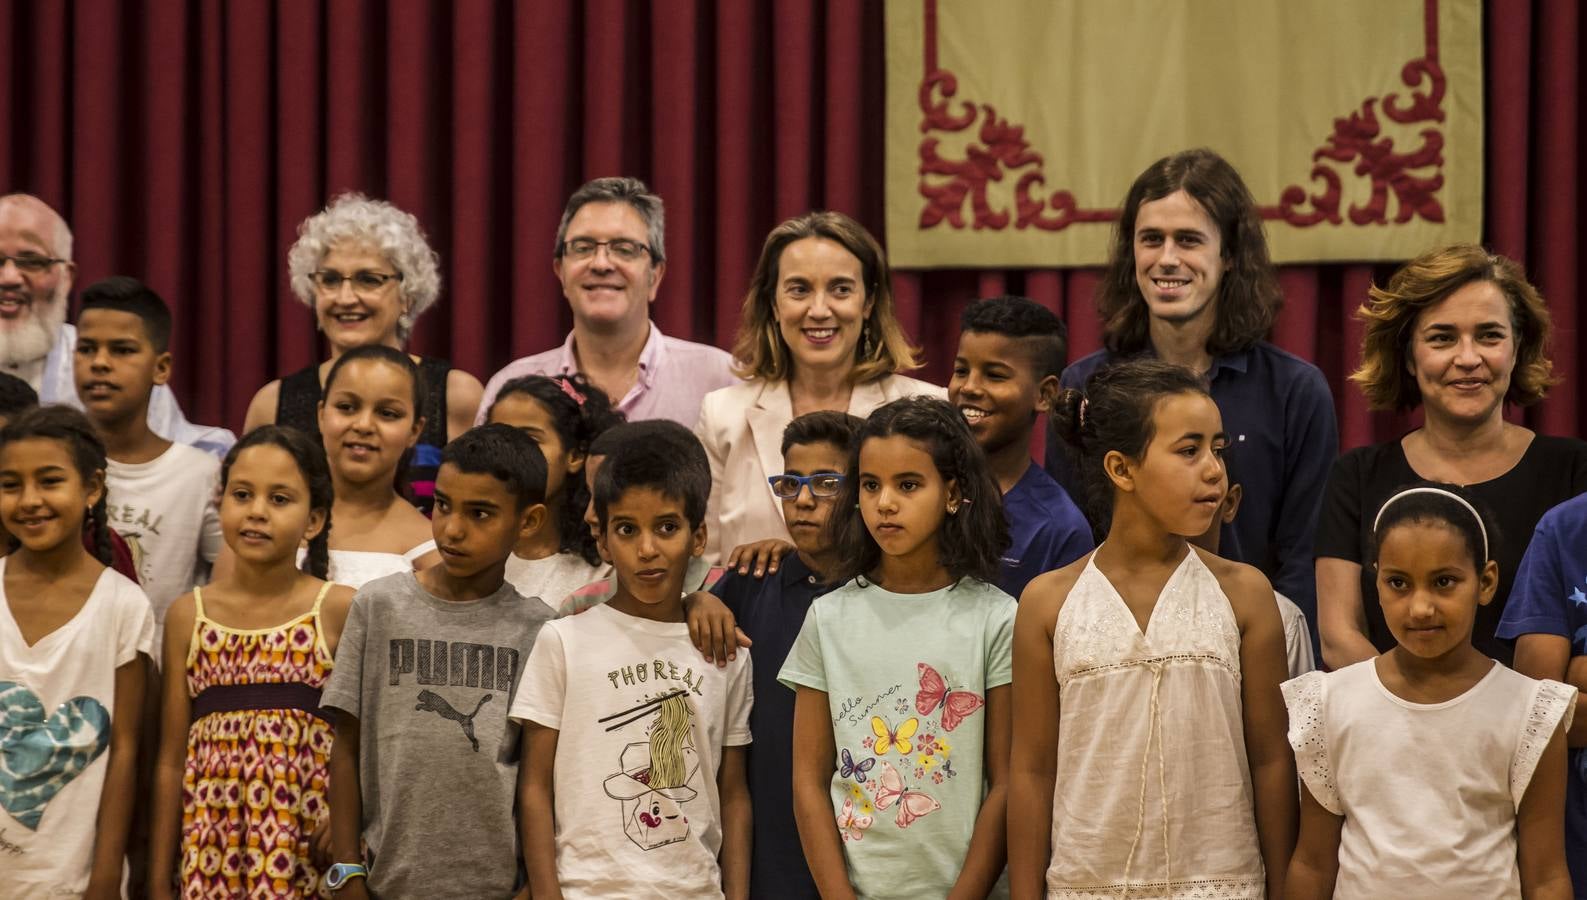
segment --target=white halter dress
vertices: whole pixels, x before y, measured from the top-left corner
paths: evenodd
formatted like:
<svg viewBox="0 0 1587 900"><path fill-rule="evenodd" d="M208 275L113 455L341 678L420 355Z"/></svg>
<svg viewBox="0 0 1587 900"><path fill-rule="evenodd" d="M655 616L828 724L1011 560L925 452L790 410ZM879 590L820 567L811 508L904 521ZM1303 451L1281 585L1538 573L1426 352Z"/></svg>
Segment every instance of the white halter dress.
<svg viewBox="0 0 1587 900"><path fill-rule="evenodd" d="M1052 824L1052 858L1046 877L1049 897L1076 900L1106 898L1263 899L1265 888L1245 745L1241 694L1240 637L1233 611L1215 576L1192 548L1165 585L1143 634L1125 601L1092 561L1086 565L1059 612L1053 643L1055 672L1060 689L1060 724Z"/></svg>

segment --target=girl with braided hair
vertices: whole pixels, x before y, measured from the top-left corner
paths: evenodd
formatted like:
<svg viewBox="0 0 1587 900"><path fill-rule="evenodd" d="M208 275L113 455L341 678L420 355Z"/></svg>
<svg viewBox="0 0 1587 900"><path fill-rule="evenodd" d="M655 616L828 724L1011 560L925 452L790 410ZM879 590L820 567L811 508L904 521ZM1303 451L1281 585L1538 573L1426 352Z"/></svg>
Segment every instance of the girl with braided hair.
<svg viewBox="0 0 1587 900"><path fill-rule="evenodd" d="M333 729L319 705L355 589L326 581L333 495L332 478L323 450L311 436L290 427L267 425L249 433L228 452L221 469L220 522L233 563L211 583L175 600L168 613L162 652L165 671L151 841L150 896L156 898L211 896L218 890L257 896L321 897L320 870L311 860L311 836L328 815L327 784ZM270 797L270 804L238 803L237 797ZM295 559L304 543L308 550L301 569Z"/></svg>
<svg viewBox="0 0 1587 900"><path fill-rule="evenodd" d="M904 889L921 896L989 896L1004 869L1014 600L994 585L1008 537L997 483L962 414L944 400L916 396L889 402L874 411L857 432L830 523L837 552L836 589L815 600L778 679L796 692L793 745L793 805L804 854L822 897L892 897Z"/></svg>
<svg viewBox="0 0 1587 900"><path fill-rule="evenodd" d="M154 632L154 612L145 594L131 581L105 566L111 556L105 502L106 452L83 413L58 406L29 410L0 430L0 518L20 546L0 561L0 736L7 738L6 764L0 776L0 833L6 840L5 882L25 895L59 893L98 898L119 897L134 791L138 734L144 700L147 664ZM91 521L95 554L84 548L84 519Z"/></svg>

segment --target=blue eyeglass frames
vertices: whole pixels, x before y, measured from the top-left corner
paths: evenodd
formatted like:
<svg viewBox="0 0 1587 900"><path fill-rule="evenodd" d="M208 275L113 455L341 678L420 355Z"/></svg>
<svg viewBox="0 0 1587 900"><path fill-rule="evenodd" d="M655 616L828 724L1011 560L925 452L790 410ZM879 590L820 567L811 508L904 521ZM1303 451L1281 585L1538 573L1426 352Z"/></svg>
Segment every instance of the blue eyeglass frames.
<svg viewBox="0 0 1587 900"><path fill-rule="evenodd" d="M835 496L839 491L845 479L844 475L836 473L817 473L812 475L804 476L784 474L769 477L768 482L776 496L783 499L796 499L804 487L808 486L813 496L822 498Z"/></svg>

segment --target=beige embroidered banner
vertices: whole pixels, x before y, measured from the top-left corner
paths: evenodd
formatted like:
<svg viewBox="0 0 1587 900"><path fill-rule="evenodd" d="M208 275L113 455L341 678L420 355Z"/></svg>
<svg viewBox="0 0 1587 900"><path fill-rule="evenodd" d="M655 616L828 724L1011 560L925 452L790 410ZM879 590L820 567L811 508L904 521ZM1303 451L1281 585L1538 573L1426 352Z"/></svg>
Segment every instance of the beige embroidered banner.
<svg viewBox="0 0 1587 900"><path fill-rule="evenodd" d="M1133 179L1154 160L1183 148L1210 146L1239 168L1261 208L1276 261L1403 260L1441 243L1480 239L1482 191L1481 9L1478 0L892 0L886 7L888 84L886 217L889 257L900 267L1050 267L1102 264L1118 206Z"/></svg>

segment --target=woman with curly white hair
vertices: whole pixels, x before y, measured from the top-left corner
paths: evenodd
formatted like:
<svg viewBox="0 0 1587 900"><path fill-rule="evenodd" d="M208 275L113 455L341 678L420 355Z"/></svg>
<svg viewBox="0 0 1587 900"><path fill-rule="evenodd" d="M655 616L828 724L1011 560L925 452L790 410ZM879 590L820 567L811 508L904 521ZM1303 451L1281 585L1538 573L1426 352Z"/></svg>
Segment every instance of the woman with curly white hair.
<svg viewBox="0 0 1587 900"><path fill-rule="evenodd" d="M298 298L313 309L330 351L325 361L264 385L250 402L244 432L269 423L292 426L319 436L317 416L324 378L337 358L354 347L378 344L403 349L418 317L437 301L440 290L439 261L414 216L385 201L370 199L356 193L345 193L299 225L299 237L288 253L291 288ZM470 427L482 395L482 384L472 375L451 367L448 361L413 355L424 383L424 425L398 487L428 514L440 449L450 439Z"/></svg>

